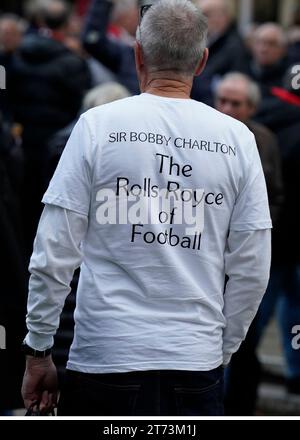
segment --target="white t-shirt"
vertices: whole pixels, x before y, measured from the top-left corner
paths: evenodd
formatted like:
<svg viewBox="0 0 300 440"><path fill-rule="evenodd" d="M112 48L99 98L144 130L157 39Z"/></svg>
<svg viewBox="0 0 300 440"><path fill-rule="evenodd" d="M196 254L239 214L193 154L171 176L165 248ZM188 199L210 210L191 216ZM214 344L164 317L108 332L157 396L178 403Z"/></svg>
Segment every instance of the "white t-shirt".
<svg viewBox="0 0 300 440"><path fill-rule="evenodd" d="M266 188L259 157L253 134L241 123L197 101L158 97L147 93L93 109L82 116L68 142L57 170L43 199L44 204L56 205L89 217L88 230L82 246L83 255L75 315L75 334L67 368L84 372L97 373L161 369L206 370L215 368L223 363L222 336L226 321L223 314L225 265L224 256L229 231L253 231L271 228ZM143 193L146 206L155 199L159 190L167 189L166 194L185 201L191 199L199 217L196 230L187 235L186 224L176 224L177 209L166 211L160 207L153 213L153 224L101 224L104 216L102 191L108 189L118 195L123 194L123 202L133 194ZM135 202L129 200L129 208Z"/></svg>

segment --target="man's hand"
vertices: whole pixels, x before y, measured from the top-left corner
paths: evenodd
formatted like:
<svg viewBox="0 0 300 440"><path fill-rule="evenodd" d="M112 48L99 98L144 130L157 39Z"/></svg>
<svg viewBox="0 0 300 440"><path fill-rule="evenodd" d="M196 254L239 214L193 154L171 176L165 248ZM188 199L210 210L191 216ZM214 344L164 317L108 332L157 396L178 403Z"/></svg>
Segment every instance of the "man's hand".
<svg viewBox="0 0 300 440"><path fill-rule="evenodd" d="M28 409L33 403L38 402L39 404L39 408L42 413L46 413L53 410L57 403L57 394L58 388L57 371L50 355L45 358L35 358L31 356L27 356L26 363L26 369L23 380L22 389L22 395L26 409Z"/></svg>

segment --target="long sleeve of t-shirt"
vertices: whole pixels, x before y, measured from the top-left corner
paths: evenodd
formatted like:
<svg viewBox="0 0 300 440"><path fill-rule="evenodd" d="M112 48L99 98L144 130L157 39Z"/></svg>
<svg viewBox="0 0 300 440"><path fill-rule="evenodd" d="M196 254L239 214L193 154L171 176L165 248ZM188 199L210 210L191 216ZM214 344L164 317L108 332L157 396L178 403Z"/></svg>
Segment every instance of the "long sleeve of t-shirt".
<svg viewBox="0 0 300 440"><path fill-rule="evenodd" d="M271 229L266 230L246 231L231 231L229 235L225 257L225 270L229 279L226 286L223 312L226 319L226 325L223 335L223 361L225 365L228 364L233 353L237 351L242 341L245 337L251 323L254 318L267 287L269 275L271 256Z"/></svg>
<svg viewBox="0 0 300 440"><path fill-rule="evenodd" d="M89 218L81 214L53 205L46 205L40 220L29 268L31 275L29 285L27 324L29 332L26 337L26 344L37 350L44 350L53 346L53 338L58 328L60 315L66 298L70 291L70 285L74 272L80 265L82 261L82 254L80 245L86 233Z"/></svg>

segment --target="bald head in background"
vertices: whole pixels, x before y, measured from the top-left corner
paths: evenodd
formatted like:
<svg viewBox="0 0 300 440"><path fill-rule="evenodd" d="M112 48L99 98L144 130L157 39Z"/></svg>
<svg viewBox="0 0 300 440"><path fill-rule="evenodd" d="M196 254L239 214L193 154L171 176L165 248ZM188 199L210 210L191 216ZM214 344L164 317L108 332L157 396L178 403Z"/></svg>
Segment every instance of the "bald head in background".
<svg viewBox="0 0 300 440"><path fill-rule="evenodd" d="M253 48L253 56L258 65L263 66L271 66L279 62L283 59L287 52L287 43L288 45L287 37L285 33L283 28L279 25L275 23L265 23L257 28L254 35Z"/></svg>
<svg viewBox="0 0 300 440"><path fill-rule="evenodd" d="M46 0L40 4L40 8L41 7L40 11L41 25L43 25L54 31L58 30L62 30L62 29L67 27L70 19L71 13L71 9L68 3L63 0Z"/></svg>
<svg viewBox="0 0 300 440"><path fill-rule="evenodd" d="M219 77L233 71L244 71L247 65L249 56L235 23L233 9L233 3L229 0L195 0L195 4L200 8L207 19L208 25L208 40L209 56L206 68L203 75L199 78L195 78L192 94L193 99L201 101L209 105L213 105L213 95L215 83Z"/></svg>
<svg viewBox="0 0 300 440"><path fill-rule="evenodd" d="M240 73L229 73L220 81L217 87L215 99L215 103L216 109L227 115L232 117L245 123L254 115L261 98L260 90L256 83L247 76Z"/></svg>
<svg viewBox="0 0 300 440"><path fill-rule="evenodd" d="M136 31L138 25L139 19L139 10L138 5L136 0L121 0L115 2L113 11L112 16L112 23L126 30L131 36L135 37Z"/></svg>
<svg viewBox="0 0 300 440"><path fill-rule="evenodd" d="M13 53L20 45L24 34L26 29L26 22L17 16L10 14L3 14L0 19L0 51L3 51L5 53Z"/></svg>
<svg viewBox="0 0 300 440"><path fill-rule="evenodd" d="M196 0L195 2L202 10L204 14L208 20L208 24L209 36L219 35L224 33L228 29L232 22L233 18L232 3L228 0Z"/></svg>

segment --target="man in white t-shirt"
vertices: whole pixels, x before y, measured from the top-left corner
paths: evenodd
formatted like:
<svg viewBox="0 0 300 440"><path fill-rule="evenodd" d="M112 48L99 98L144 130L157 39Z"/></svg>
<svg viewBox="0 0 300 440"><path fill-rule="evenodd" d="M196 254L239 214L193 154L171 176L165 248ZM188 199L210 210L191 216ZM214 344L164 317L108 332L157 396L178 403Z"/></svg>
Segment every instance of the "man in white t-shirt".
<svg viewBox="0 0 300 440"><path fill-rule="evenodd" d="M42 412L55 405L57 390L56 371L50 352L74 269L81 267L75 315L75 334L67 366L67 379L61 391L59 415L219 415L223 413L223 369L244 338L266 288L269 276L271 223L264 177L253 134L241 123L189 98L193 77L203 71L208 55L206 47L207 24L202 12L187 0L164 0L156 3L145 13L137 33L136 60L142 94L91 110L81 117L70 138L52 181L43 199L45 206L38 229L31 261L27 324L28 328L24 349L28 356L22 392L26 407L39 400Z"/></svg>

